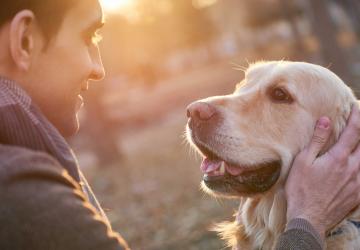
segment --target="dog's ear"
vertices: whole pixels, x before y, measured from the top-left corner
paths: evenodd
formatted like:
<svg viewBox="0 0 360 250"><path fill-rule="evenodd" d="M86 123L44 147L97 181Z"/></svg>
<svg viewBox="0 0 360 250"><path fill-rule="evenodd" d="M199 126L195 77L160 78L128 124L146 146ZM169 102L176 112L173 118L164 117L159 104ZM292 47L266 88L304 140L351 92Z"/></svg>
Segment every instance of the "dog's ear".
<svg viewBox="0 0 360 250"><path fill-rule="evenodd" d="M346 103L345 105L340 105L342 106L338 107L333 117L330 117L332 122L332 132L330 137L328 141L322 150L320 154L327 152L330 147L334 144L335 144L338 139L339 138L347 123L347 121L350 115L351 111L353 105L358 105L360 108L360 100L354 100L356 101Z"/></svg>

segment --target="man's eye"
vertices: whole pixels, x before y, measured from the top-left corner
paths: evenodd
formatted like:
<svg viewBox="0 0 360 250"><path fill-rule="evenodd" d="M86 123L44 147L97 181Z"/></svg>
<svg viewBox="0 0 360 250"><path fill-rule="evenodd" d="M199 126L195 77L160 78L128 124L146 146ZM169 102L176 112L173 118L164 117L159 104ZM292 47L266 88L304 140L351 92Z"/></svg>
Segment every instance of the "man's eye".
<svg viewBox="0 0 360 250"><path fill-rule="evenodd" d="M292 103L293 101L293 100L290 94L284 89L280 87L275 87L277 88L273 88L270 92L270 96L273 101L278 102Z"/></svg>

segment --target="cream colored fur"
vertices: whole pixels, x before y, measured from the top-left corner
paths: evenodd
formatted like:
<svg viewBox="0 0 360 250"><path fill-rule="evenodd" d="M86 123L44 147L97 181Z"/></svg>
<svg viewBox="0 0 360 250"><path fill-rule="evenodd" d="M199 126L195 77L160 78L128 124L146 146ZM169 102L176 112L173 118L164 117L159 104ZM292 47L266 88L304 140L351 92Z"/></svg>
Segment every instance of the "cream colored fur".
<svg viewBox="0 0 360 250"><path fill-rule="evenodd" d="M273 249L276 240L284 229L286 222L286 202L283 187L293 160L297 153L308 144L312 136L317 119L322 116L327 116L332 120L333 133L324 151L328 149L335 142L345 125L353 104L358 102L351 90L333 73L329 70L320 66L301 62L275 61L271 62L259 62L249 66L245 74L245 78L237 87L234 93L229 95L211 97L199 101L209 103L216 107L225 116L223 121L214 134L215 140L211 143L213 151L224 158L233 160L241 165L254 165L272 160L281 159L282 163L281 175L276 184L265 193L250 197L239 197L241 202L235 222L220 224L217 229L225 240L235 249ZM326 242L327 249L345 250L360 249L360 235L357 229L350 223L344 221L336 227L342 226L344 233L328 238ZM282 86L291 94L294 100L293 104L283 104L275 103L268 97L268 90L275 86ZM210 193L214 195L222 195L205 188Z"/></svg>

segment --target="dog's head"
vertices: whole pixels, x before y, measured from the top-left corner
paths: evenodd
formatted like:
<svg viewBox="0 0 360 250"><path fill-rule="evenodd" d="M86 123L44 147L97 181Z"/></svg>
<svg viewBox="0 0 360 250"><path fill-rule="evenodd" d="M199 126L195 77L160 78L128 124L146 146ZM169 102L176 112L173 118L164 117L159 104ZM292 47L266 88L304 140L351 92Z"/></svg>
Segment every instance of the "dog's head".
<svg viewBox="0 0 360 250"><path fill-rule="evenodd" d="M200 168L204 174L203 183L205 190L215 195L236 196L249 196L265 192L283 183L286 178L292 162L297 153L307 145L312 137L316 121L322 116L328 116L332 122L332 135L324 150L328 149L335 141L344 127L352 105L357 101L351 90L333 73L329 70L320 66L301 62L274 61L257 63L250 66L245 73L245 78L230 95L210 97L190 104L187 109L188 115L187 133L189 141L197 148L204 158Z"/></svg>

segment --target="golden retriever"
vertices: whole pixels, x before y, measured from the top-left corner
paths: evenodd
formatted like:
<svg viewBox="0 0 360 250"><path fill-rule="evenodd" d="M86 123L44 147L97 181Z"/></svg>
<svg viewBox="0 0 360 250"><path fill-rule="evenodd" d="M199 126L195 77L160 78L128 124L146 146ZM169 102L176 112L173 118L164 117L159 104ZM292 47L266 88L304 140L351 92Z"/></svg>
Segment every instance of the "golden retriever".
<svg viewBox="0 0 360 250"><path fill-rule="evenodd" d="M344 84L342 80L329 70L320 66L303 62L271 61L269 62L259 62L249 66L245 73L245 78L230 95L211 97L191 103L187 109L189 120L187 126L187 138L204 157L200 167L204 174L202 186L205 191L216 196L239 198L240 205L235 222L220 224L220 233L234 249L273 249L279 236L284 230L286 223L286 203L283 187L294 157L310 142L317 120L322 116L328 116L332 122L333 132L323 152L327 150L337 139L345 126L353 104L358 103L351 89ZM332 230L333 235L326 238L327 249L360 249L360 235L357 226L345 219Z"/></svg>

